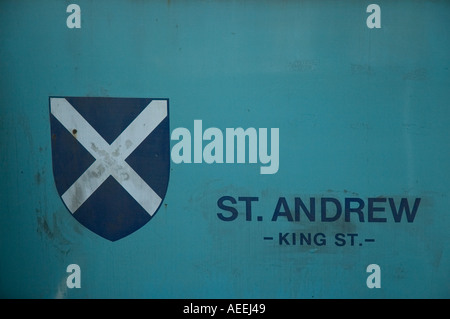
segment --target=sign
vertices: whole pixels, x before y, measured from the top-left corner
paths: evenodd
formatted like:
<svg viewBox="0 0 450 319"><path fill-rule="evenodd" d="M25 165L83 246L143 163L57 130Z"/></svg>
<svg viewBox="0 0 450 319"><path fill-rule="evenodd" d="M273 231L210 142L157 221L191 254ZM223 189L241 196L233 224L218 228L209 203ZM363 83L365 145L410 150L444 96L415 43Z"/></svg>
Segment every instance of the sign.
<svg viewBox="0 0 450 319"><path fill-rule="evenodd" d="M228 1L224 0L158 1L20 1L0 0L0 164L3 172L0 187L0 298L109 298L180 299L177 315L230 316L272 314L274 309L262 299L409 299L450 297L450 229L450 106L450 1L368 1ZM195 299L238 299L234 302L218 303Z"/></svg>

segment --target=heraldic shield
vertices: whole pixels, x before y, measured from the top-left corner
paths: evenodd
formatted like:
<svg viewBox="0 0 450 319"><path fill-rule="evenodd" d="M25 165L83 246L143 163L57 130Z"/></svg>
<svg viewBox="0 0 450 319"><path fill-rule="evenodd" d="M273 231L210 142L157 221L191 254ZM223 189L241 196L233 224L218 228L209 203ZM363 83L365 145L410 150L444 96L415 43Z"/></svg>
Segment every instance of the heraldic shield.
<svg viewBox="0 0 450 319"><path fill-rule="evenodd" d="M50 109L51 136L53 171L56 188L69 212L84 226L100 236L109 240L115 241L131 234L146 224L155 214L161 205L167 191L170 167L170 143L168 105L168 99L91 97L49 97Z"/></svg>

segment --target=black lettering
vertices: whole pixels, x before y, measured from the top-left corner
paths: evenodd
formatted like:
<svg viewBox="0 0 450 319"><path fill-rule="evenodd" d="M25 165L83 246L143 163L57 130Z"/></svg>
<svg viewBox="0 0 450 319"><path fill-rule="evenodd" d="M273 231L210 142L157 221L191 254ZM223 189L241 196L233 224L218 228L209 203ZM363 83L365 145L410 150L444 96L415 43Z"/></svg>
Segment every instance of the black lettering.
<svg viewBox="0 0 450 319"><path fill-rule="evenodd" d="M321 233L318 233L314 235L314 243L319 246L327 245L326 244L326 238L325 234Z"/></svg>
<svg viewBox="0 0 450 319"><path fill-rule="evenodd" d="M326 222L330 222L335 221L339 218L342 212L342 208L340 202L335 198L321 198L321 215L322 221ZM336 212L334 216L328 217L327 214L327 203L332 203L334 204L336 208Z"/></svg>
<svg viewBox="0 0 450 319"><path fill-rule="evenodd" d="M310 206L309 211L306 207L306 206L301 199L301 198L296 197L295 200L295 221L300 221L300 208L301 208L309 220L310 221L315 221L315 198L310 198Z"/></svg>
<svg viewBox="0 0 450 319"><path fill-rule="evenodd" d="M286 234L279 233L279 245L282 245L284 243L286 245L290 245L290 244L286 237L291 233L284 233Z"/></svg>
<svg viewBox="0 0 450 319"><path fill-rule="evenodd" d="M341 233L337 233L335 236L335 245L338 246L344 246L346 243L345 238L345 234Z"/></svg>
<svg viewBox="0 0 450 319"><path fill-rule="evenodd" d="M385 222L388 220L385 218L378 218L374 217L374 212L384 212L386 208L382 207L374 207L374 203L382 203L386 202L386 198L369 198L368 201L368 222Z"/></svg>
<svg viewBox="0 0 450 319"><path fill-rule="evenodd" d="M345 220L346 222L350 222L350 213L357 213L359 218L359 222L364 222L364 215L362 211L364 207L364 201L360 198L345 198ZM355 202L359 205L356 207L352 207L352 203L356 203Z"/></svg>
<svg viewBox="0 0 450 319"><path fill-rule="evenodd" d="M292 215L285 198L284 197L280 197L277 203L274 214L273 213L272 221L277 221L278 217L281 216L285 216L288 220L289 221L293 221ZM282 205L284 209L284 211L280 211L281 207Z"/></svg>
<svg viewBox="0 0 450 319"><path fill-rule="evenodd" d="M393 198L389 198L389 202L392 212L393 217L395 222L400 222L402 218L403 212L404 210L406 216L407 222L411 223L414 221L421 199L422 198L417 198L415 199L412 211L410 211L410 210L407 198L402 198L400 202L400 204L398 210L397 209L394 201Z"/></svg>
<svg viewBox="0 0 450 319"><path fill-rule="evenodd" d="M245 201L246 203L246 219L247 221L251 221L252 219L252 206L251 202L254 201L258 201L258 197L239 197L238 200L241 201Z"/></svg>
<svg viewBox="0 0 450 319"><path fill-rule="evenodd" d="M224 221L232 221L236 219L238 215L238 213L237 209L231 206L228 206L223 203L226 201L228 201L232 203L232 204L236 204L236 200L231 196L222 196L217 202L218 207L223 210L230 212L232 214L229 216L224 216L224 214L223 213L219 213L217 214L219 218L220 219Z"/></svg>

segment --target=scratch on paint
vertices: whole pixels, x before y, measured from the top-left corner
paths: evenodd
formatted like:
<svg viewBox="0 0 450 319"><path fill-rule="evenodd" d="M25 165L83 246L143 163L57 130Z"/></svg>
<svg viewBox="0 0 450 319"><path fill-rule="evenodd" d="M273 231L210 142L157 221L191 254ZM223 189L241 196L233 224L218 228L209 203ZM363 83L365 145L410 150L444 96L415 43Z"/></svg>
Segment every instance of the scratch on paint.
<svg viewBox="0 0 450 319"><path fill-rule="evenodd" d="M54 299L63 299L66 297L67 293L67 289L68 289L66 281L66 277L65 279L64 276L60 282L57 287L57 291L54 297Z"/></svg>

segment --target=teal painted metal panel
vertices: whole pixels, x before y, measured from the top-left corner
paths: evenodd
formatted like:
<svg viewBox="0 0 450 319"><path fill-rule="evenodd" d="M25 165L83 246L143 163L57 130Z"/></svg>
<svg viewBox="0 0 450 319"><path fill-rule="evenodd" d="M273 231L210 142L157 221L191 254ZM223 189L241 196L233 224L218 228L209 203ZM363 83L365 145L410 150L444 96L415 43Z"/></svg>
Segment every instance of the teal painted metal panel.
<svg viewBox="0 0 450 319"><path fill-rule="evenodd" d="M0 296L6 298L450 298L449 216L450 198L450 89L450 3L446 1L376 1L377 7L370 7L371 1L77 1L72 8L69 1L0 1L0 159L2 178L0 189ZM49 97L94 97L167 99L170 103L170 153L162 154L171 160L167 192L156 215L145 225L120 240L110 241L85 228L68 210L55 186ZM236 135L248 134L242 147ZM379 272L366 268L373 264L379 265ZM120 198L104 195L112 203ZM77 264L81 273L67 266Z"/></svg>

